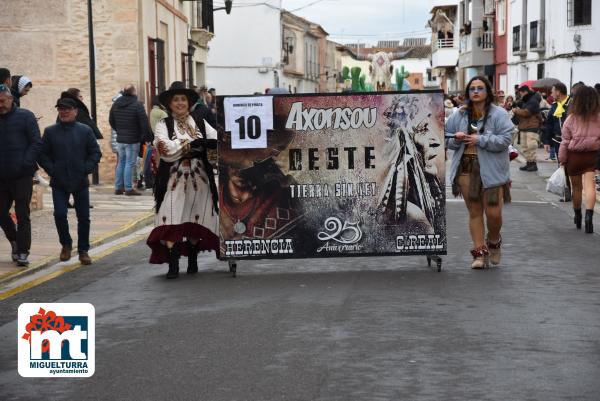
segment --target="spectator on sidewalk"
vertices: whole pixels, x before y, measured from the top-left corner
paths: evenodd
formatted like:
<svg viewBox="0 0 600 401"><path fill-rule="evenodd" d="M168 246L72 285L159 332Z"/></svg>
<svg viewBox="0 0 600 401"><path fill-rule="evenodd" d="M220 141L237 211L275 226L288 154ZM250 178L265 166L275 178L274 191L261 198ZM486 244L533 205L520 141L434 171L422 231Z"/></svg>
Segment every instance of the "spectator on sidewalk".
<svg viewBox="0 0 600 401"><path fill-rule="evenodd" d="M0 142L3 146L0 146L0 224L12 248L11 257L20 267L29 265L28 257L31 244L30 205L32 194L33 176L37 168L36 162L39 156L42 146L38 124L34 114L28 110L17 107L14 103L10 87L0 83ZM14 204L18 226L13 221L9 214L10 207Z"/></svg>
<svg viewBox="0 0 600 401"><path fill-rule="evenodd" d="M23 96L26 96L32 87L32 82L27 76L16 75L11 77L12 81L11 91L13 95L13 102L20 108L20 101Z"/></svg>
<svg viewBox="0 0 600 401"><path fill-rule="evenodd" d="M10 71L6 68L0 68L0 84L4 84L10 88L12 83Z"/></svg>
<svg viewBox="0 0 600 401"><path fill-rule="evenodd" d="M207 105L212 112L216 115L216 89L214 88L210 88L208 91L208 95L210 95L210 99L207 99Z"/></svg>
<svg viewBox="0 0 600 401"><path fill-rule="evenodd" d="M118 151L117 134L115 129L111 127L111 148L112 152L116 154L118 160ZM116 100L122 96L122 91L119 91L112 99L113 105ZM116 169L117 165L116 167L115 165L115 171Z"/></svg>
<svg viewBox="0 0 600 401"><path fill-rule="evenodd" d="M65 91L61 93L61 98L68 98L72 99L76 102L78 111L77 114L76 121L85 125L91 128L95 135L96 139L104 139L95 121L91 117L90 113L87 107L83 102L83 97L80 90L76 88L70 88ZM74 204L69 201L68 208L74 208ZM59 117L57 116L56 122L59 123L60 121ZM94 206L90 204L90 209Z"/></svg>
<svg viewBox="0 0 600 401"><path fill-rule="evenodd" d="M512 109L515 102L513 96L509 95L510 96L507 96L503 106L505 109L506 110L510 112Z"/></svg>
<svg viewBox="0 0 600 401"><path fill-rule="evenodd" d="M593 233L592 219L596 198L594 175L597 154L600 149L600 98L593 87L580 86L574 94L568 117L563 127L562 134L562 140L559 150L559 159L561 164L565 166L572 185L572 199L575 216L574 221L577 228L581 229L582 217L581 209L582 199L582 190L586 191L585 204L586 209L585 220L585 233Z"/></svg>
<svg viewBox="0 0 600 401"><path fill-rule="evenodd" d="M158 157L152 143L146 143L147 150L144 156L144 164L143 171L145 183L147 188L153 188L155 180L154 174L158 163ZM153 135L156 135L156 127L157 123L167 117L169 117L163 105L161 104L158 96L154 96L152 102L153 106L150 115L150 124Z"/></svg>
<svg viewBox="0 0 600 401"><path fill-rule="evenodd" d="M72 239L69 232L67 203L71 194L73 195L75 209L77 218L78 250L80 262L85 265L91 264L92 260L88 254L89 248L90 217L89 184L88 176L98 164L101 158L101 151L93 132L91 128L76 121L78 112L77 103L72 98L59 98L56 104L60 122L44 129L42 152L39 159L40 164L51 178L50 183L52 190L55 223L62 247L60 255L60 261L66 261L71 258L72 246Z"/></svg>
<svg viewBox="0 0 600 401"><path fill-rule="evenodd" d="M163 105L161 104L158 96L154 96L152 100L152 108L150 114L150 126L154 135L156 132L156 124L161 120L169 116L168 115Z"/></svg>
<svg viewBox="0 0 600 401"><path fill-rule="evenodd" d="M90 113L87 107L83 102L83 97L80 90L76 88L70 88L65 91L61 93L61 98L68 98L72 99L76 102L77 106L77 112L76 121L85 125L89 126L92 130L96 139L103 139L103 136L100 131L95 121L91 117ZM57 123L60 122L60 117L57 117Z"/></svg>
<svg viewBox="0 0 600 401"><path fill-rule="evenodd" d="M519 169L522 171L534 172L537 171L536 152L539 145L539 130L542 119L541 118L540 110L541 94L534 92L527 86L525 85L518 88L518 91L521 97L521 102L518 107L513 108L513 113L518 119L519 139L516 144L520 144L520 150L526 159L527 164Z"/></svg>
<svg viewBox="0 0 600 401"><path fill-rule="evenodd" d="M119 97L112 105L109 116L109 121L112 128L116 130L117 134L118 160L115 181L115 194L124 194L130 196L142 194L133 188L133 180L134 166L137 160L140 149L140 144L148 138L149 129L148 117L142 103L138 101L136 90L133 84L128 84L123 91L123 96Z"/></svg>
<svg viewBox="0 0 600 401"><path fill-rule="evenodd" d="M216 114L212 113L207 103L207 98L209 94L205 86L202 86L198 92L199 97L193 108L192 107L191 115L194 119L197 127L201 125L204 127L205 122L212 126L212 127L216 127Z"/></svg>
<svg viewBox="0 0 600 401"><path fill-rule="evenodd" d="M545 149L549 154L549 159L554 160L558 154L558 150L560 145L562 127L568 116L568 110L571 103L571 98L567 93L567 87L562 83L557 83L552 88L552 96L555 100L550 109L546 120L541 128L541 139Z"/></svg>

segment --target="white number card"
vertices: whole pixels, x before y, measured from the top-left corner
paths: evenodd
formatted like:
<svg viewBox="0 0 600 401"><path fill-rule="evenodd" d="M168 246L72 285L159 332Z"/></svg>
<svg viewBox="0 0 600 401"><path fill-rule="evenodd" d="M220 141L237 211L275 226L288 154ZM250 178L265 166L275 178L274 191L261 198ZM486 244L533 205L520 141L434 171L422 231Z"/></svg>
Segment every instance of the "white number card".
<svg viewBox="0 0 600 401"><path fill-rule="evenodd" d="M225 130L231 133L231 149L239 149L267 148L267 130L273 130L273 105L272 96L261 96L259 97L228 97L224 99L225 125Z"/></svg>

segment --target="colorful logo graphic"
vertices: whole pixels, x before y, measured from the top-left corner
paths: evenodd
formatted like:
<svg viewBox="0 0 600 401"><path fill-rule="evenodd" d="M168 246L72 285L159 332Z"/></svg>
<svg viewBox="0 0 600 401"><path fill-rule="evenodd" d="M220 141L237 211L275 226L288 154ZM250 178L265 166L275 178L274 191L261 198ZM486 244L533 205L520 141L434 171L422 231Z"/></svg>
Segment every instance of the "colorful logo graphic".
<svg viewBox="0 0 600 401"><path fill-rule="evenodd" d="M95 366L95 310L93 305L84 303L64 304L36 304L29 303L20 305L18 323L19 374L24 377L89 377L93 375Z"/></svg>

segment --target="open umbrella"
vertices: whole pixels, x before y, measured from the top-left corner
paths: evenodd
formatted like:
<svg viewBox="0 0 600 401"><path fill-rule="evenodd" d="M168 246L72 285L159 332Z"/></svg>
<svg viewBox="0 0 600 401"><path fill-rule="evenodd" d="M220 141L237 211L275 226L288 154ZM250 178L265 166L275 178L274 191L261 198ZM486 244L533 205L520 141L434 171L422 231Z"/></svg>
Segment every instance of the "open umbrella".
<svg viewBox="0 0 600 401"><path fill-rule="evenodd" d="M550 88L556 84L561 82L560 80L553 78L546 77L538 80L533 83L532 87L541 89L544 88Z"/></svg>
<svg viewBox="0 0 600 401"><path fill-rule="evenodd" d="M523 82L518 86L520 87L524 86L528 86L531 89L535 81L533 80L528 80Z"/></svg>

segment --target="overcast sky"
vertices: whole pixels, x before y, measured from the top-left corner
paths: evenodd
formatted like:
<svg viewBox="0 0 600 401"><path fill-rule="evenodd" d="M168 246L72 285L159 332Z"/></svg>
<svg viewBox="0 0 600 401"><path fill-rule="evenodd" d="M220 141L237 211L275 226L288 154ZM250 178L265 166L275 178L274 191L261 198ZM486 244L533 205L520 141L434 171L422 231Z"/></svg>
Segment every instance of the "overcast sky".
<svg viewBox="0 0 600 401"><path fill-rule="evenodd" d="M319 24L330 34L329 39L341 43L357 42L371 44L376 44L378 40L402 40L408 37L430 37L431 31L425 28L427 22L430 17L429 10L429 0L281 0L283 8L311 21ZM257 3L261 0L233 0L233 4Z"/></svg>
<svg viewBox="0 0 600 401"><path fill-rule="evenodd" d="M425 28L429 15L429 0L323 0L319 1L311 0L283 0L283 8L292 11L296 9L295 13L313 22L320 24L330 35L330 39L341 43L356 42L374 44L379 40L402 40L407 37L422 37L431 35L430 31Z"/></svg>

